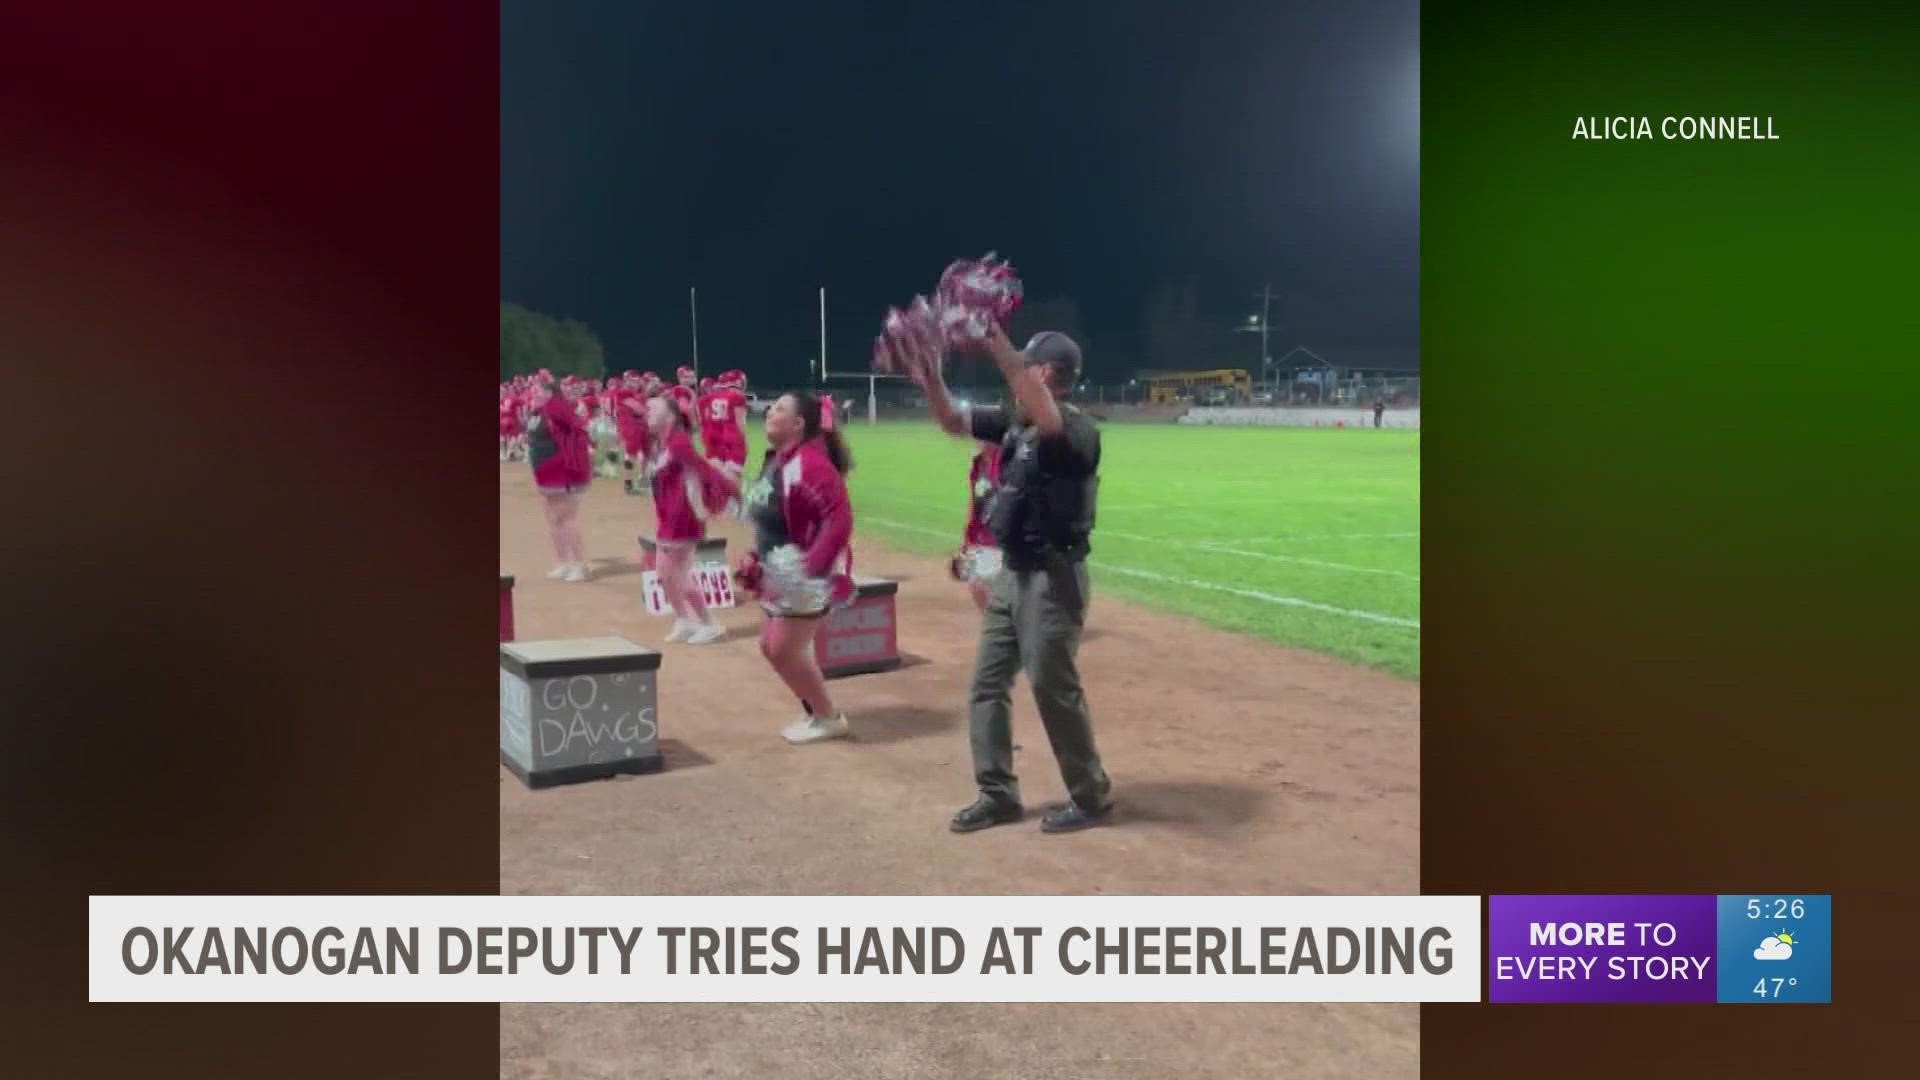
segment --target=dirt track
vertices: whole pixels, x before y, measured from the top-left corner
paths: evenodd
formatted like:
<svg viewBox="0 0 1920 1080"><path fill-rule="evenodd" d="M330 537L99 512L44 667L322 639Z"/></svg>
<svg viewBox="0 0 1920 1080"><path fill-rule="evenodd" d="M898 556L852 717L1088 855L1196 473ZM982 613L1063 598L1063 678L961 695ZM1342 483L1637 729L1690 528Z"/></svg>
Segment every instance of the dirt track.
<svg viewBox="0 0 1920 1080"><path fill-rule="evenodd" d="M899 579L900 648L918 661L899 671L829 684L853 722L854 741L793 748L776 736L794 705L756 652L757 608L721 612L730 638L702 649L660 644L669 623L644 614L635 534L651 530L651 504L598 480L581 516L597 576L585 585L546 581L552 559L526 466L502 465L501 568L515 575L518 633L523 639L617 634L666 651L660 686L664 773L532 792L501 770L502 894L1357 894L1418 892L1418 686L1096 595L1080 663L1119 809L1112 827L1062 837L1039 834L1034 821L961 837L947 832L947 816L973 798L962 710L978 615L936 558L899 554L855 538L861 572ZM503 1077L966 1077L1410 1077L1418 1074L1418 1016L1414 1005L512 1005L502 1008ZM1031 809L1065 798L1023 681L1014 692L1022 787ZM730 523L719 531L736 557L747 534Z"/></svg>

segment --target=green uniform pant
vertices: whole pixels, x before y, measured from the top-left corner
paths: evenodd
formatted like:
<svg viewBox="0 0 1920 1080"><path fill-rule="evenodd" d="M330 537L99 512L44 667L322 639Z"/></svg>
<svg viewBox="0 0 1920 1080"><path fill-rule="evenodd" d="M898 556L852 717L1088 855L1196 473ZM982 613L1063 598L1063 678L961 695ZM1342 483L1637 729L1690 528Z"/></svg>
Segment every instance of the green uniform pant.
<svg viewBox="0 0 1920 1080"><path fill-rule="evenodd" d="M1038 711L1072 801L1084 810L1097 811L1108 805L1110 785L1095 746L1088 707L1075 663L1090 594L1085 563L1060 564L1060 581L1046 571L1003 571L995 577L984 613L970 695L970 740L976 781L983 795L1010 806L1021 802L1014 771L1011 726L1011 688L1017 674L1024 669L1032 687Z"/></svg>

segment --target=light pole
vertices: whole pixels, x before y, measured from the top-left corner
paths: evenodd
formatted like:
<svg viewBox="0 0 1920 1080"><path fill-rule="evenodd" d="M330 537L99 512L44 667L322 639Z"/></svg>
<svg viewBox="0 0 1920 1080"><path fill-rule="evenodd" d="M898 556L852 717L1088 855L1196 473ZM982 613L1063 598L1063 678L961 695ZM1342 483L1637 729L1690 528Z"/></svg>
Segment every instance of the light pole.
<svg viewBox="0 0 1920 1080"><path fill-rule="evenodd" d="M689 293L690 307L690 323L692 342L692 365L697 379L699 367L697 331L697 287L690 287Z"/></svg>
<svg viewBox="0 0 1920 1080"><path fill-rule="evenodd" d="M1272 366L1269 350L1269 337L1270 315L1272 295L1270 283L1263 286L1262 292L1254 296L1262 301L1262 310L1258 316L1248 316L1247 325L1235 329L1241 332L1259 332L1260 339L1261 370L1263 374L1269 372ZM1277 392L1277 387L1269 374L1270 393Z"/></svg>
<svg viewBox="0 0 1920 1080"><path fill-rule="evenodd" d="M1271 286L1268 282L1263 287L1263 291L1261 295L1263 305L1260 320L1262 368L1267 368L1270 364L1271 359L1269 351L1268 338L1270 320ZM1274 390L1270 382L1270 393Z"/></svg>

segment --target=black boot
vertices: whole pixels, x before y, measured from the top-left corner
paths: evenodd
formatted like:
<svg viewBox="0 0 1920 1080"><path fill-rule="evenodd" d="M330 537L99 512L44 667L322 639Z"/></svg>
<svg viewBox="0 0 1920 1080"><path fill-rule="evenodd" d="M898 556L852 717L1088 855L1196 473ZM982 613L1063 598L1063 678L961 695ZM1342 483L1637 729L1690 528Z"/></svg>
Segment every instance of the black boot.
<svg viewBox="0 0 1920 1080"><path fill-rule="evenodd" d="M956 813L951 820L950 829L955 832L967 832L976 831L1002 824L1017 822L1023 817L1023 808L1017 804L1011 804L983 794L972 804Z"/></svg>
<svg viewBox="0 0 1920 1080"><path fill-rule="evenodd" d="M1066 806L1045 816L1040 825L1041 831L1051 833L1078 831L1100 825L1111 813L1113 808L1111 802L1097 811L1087 812L1070 801Z"/></svg>

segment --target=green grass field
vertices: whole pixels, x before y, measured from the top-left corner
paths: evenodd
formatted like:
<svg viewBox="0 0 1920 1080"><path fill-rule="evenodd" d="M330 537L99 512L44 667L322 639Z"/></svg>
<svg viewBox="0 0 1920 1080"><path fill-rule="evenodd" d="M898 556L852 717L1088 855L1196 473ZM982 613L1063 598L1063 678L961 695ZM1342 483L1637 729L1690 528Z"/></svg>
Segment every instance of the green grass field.
<svg viewBox="0 0 1920 1080"><path fill-rule="evenodd" d="M1419 675L1419 432L1108 424L1103 427L1102 481L1091 563L1097 595L1112 595L1187 614L1219 627L1314 650L1414 679ZM851 484L859 528L905 550L942 554L957 547L965 517L967 468L971 444L945 436L926 422L850 426L849 439L857 461Z"/></svg>

